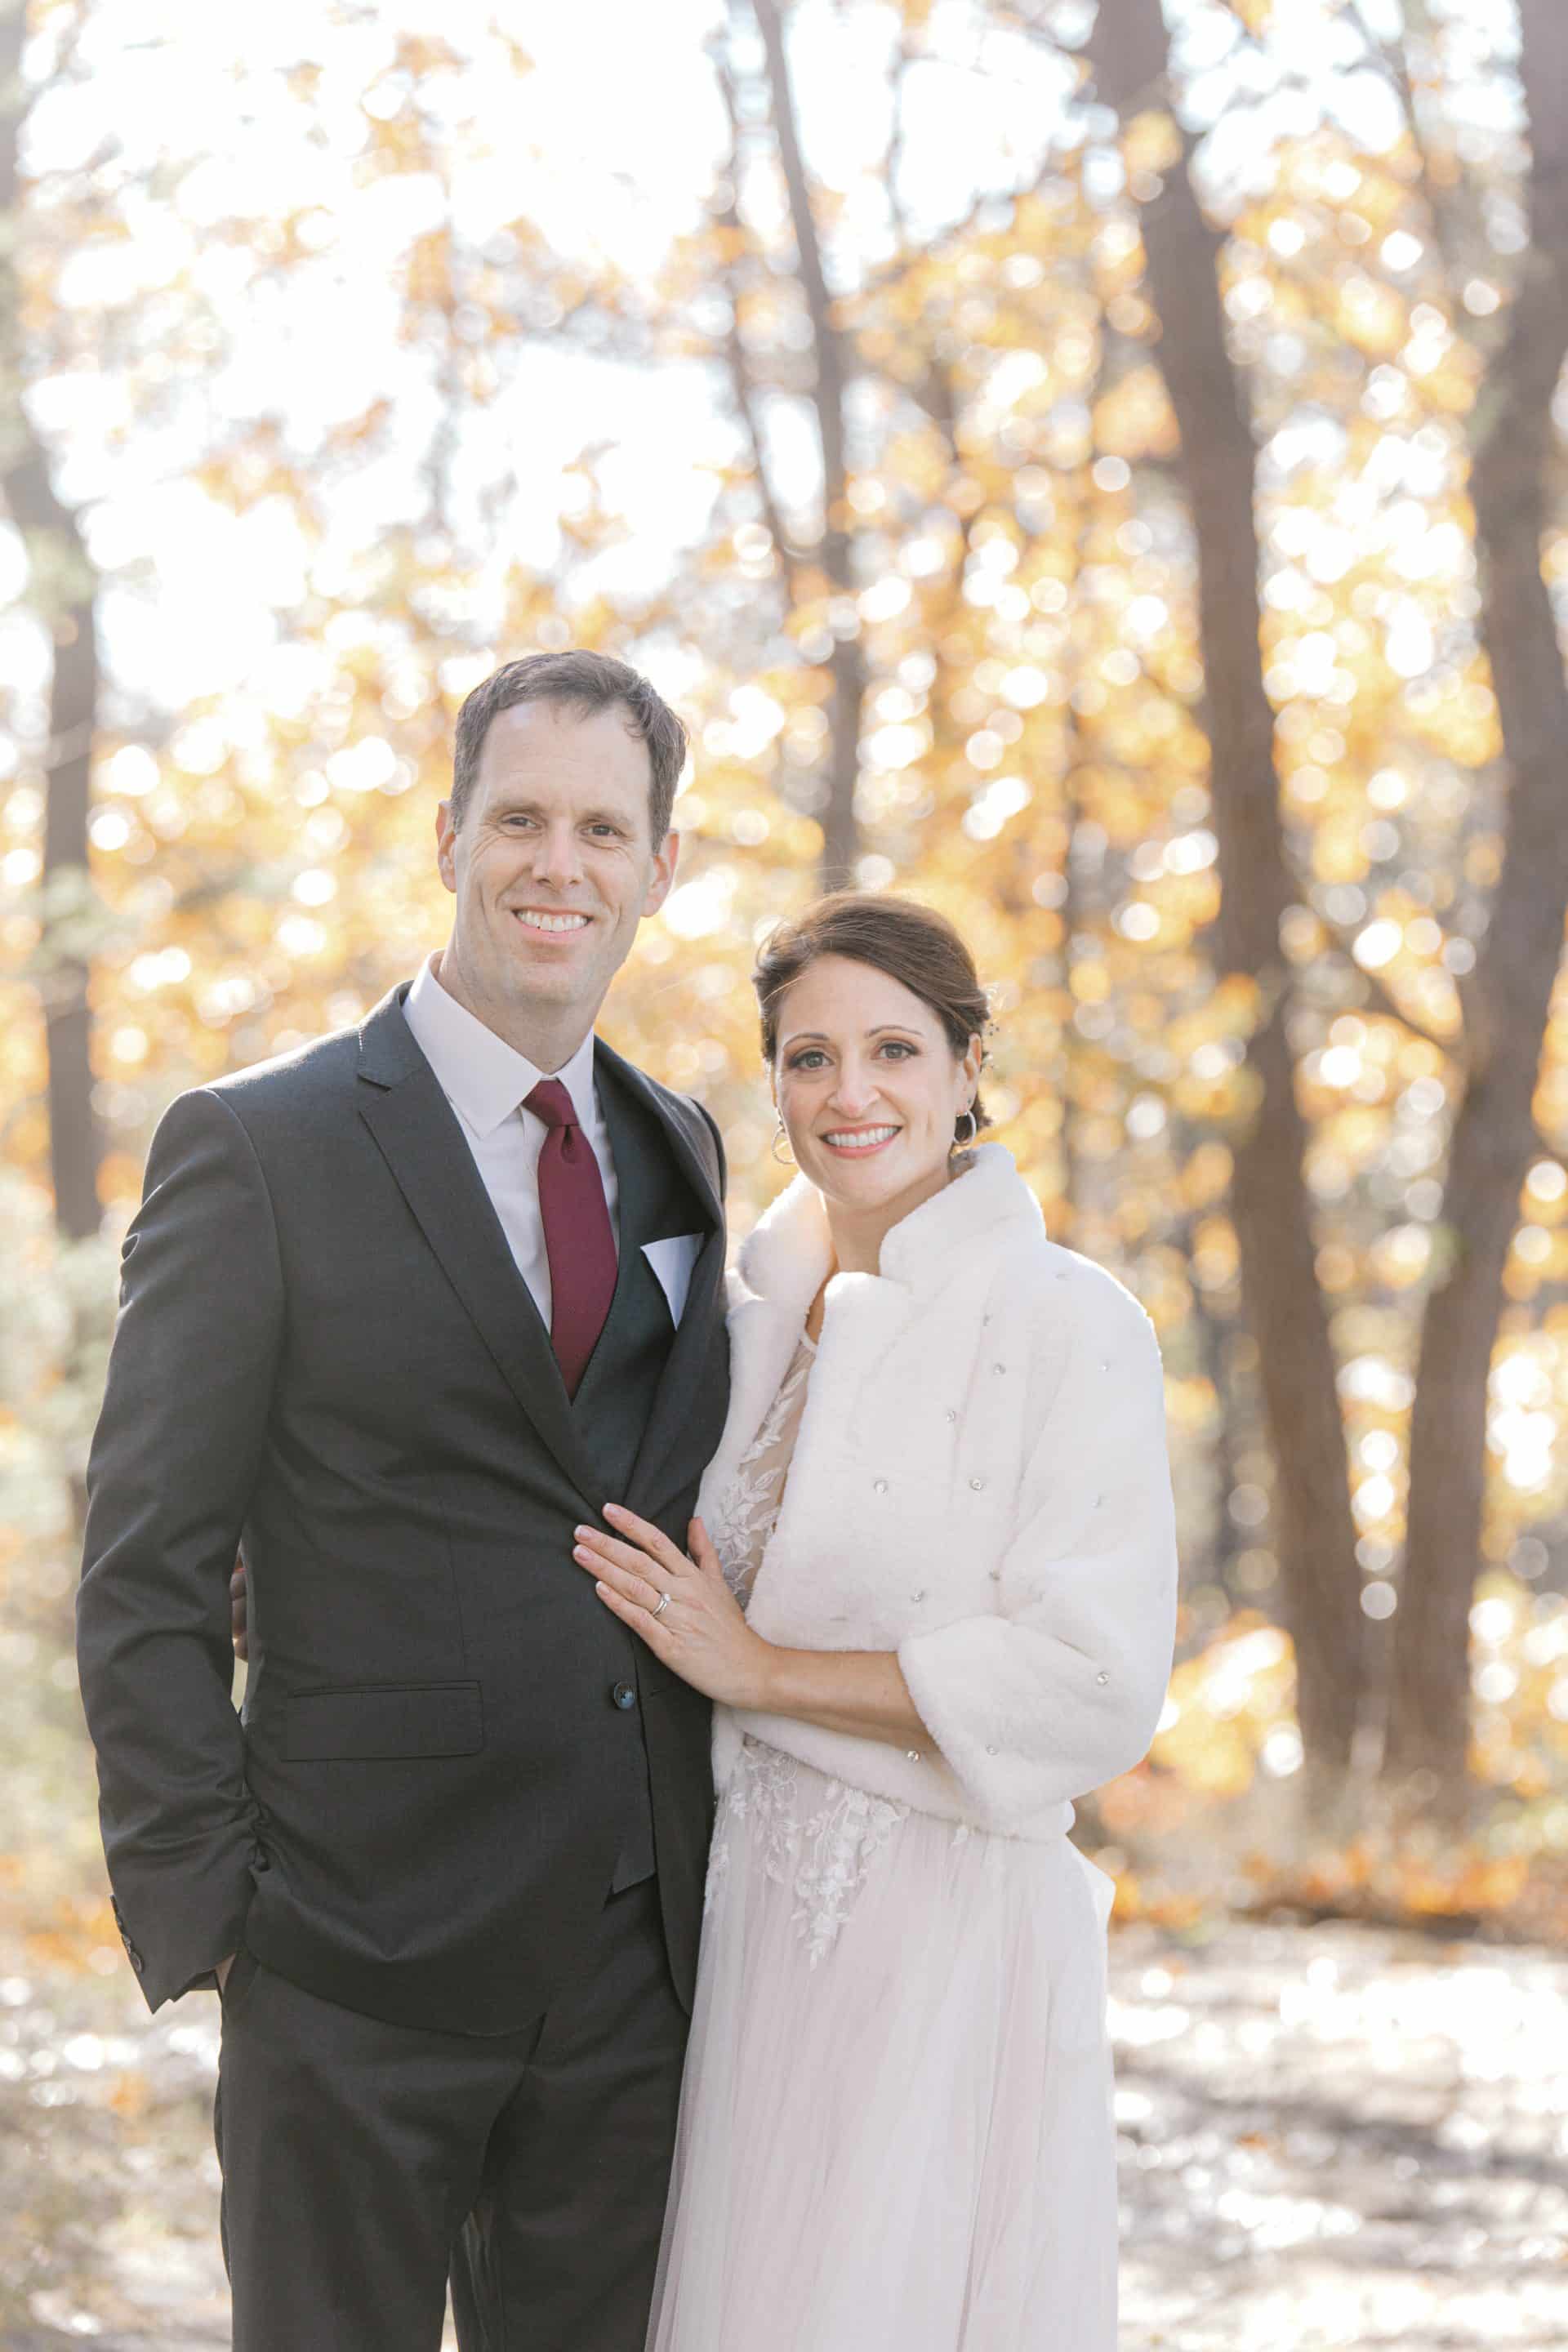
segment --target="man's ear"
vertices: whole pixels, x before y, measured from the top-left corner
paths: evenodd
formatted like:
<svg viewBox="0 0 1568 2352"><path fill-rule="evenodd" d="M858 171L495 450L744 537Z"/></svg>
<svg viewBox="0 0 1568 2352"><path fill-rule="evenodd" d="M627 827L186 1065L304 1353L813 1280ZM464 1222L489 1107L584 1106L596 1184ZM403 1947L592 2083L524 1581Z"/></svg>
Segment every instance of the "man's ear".
<svg viewBox="0 0 1568 2352"><path fill-rule="evenodd" d="M437 868L444 884L449 892L456 896L457 885L453 851L457 828L452 820L450 800L444 800L437 806L436 813L436 827L437 852Z"/></svg>
<svg viewBox="0 0 1568 2352"><path fill-rule="evenodd" d="M673 885L679 857L680 835L673 831L668 833L654 858L654 867L642 912L645 917L654 914L662 907Z"/></svg>

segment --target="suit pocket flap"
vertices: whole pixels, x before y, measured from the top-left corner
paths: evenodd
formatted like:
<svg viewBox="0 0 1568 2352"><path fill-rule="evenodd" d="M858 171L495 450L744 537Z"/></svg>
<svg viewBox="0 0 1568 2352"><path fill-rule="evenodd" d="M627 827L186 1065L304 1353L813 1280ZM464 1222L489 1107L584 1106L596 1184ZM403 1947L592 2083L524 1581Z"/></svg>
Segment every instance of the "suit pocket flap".
<svg viewBox="0 0 1568 2352"><path fill-rule="evenodd" d="M481 1693L477 1682L330 1689L296 1695L288 1702L285 1752L289 1760L420 1759L478 1753L483 1747Z"/></svg>

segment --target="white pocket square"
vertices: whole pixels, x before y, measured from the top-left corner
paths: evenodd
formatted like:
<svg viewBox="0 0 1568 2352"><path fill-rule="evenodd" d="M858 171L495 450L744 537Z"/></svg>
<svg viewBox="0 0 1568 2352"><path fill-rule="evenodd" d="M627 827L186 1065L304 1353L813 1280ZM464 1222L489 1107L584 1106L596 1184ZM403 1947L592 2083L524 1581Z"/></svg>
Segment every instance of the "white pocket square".
<svg viewBox="0 0 1568 2352"><path fill-rule="evenodd" d="M674 1324L679 1327L683 1315L692 1273L707 1236L700 1233L669 1237L643 1244L643 1252L666 1297Z"/></svg>

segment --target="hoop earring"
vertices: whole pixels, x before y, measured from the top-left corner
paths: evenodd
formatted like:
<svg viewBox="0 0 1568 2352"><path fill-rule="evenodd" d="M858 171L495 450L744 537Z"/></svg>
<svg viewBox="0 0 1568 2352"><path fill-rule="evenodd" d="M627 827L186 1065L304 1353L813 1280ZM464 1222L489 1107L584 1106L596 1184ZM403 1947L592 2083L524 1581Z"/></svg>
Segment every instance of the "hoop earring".
<svg viewBox="0 0 1568 2352"><path fill-rule="evenodd" d="M780 1141L785 1141L787 1147L787 1133L781 1117L770 1147L771 1154L778 1164L789 1167L797 1165L792 1151L782 1154L777 1150Z"/></svg>
<svg viewBox="0 0 1568 2352"><path fill-rule="evenodd" d="M969 1136L961 1139L955 1136L954 1149L967 1149L973 1145L979 1132L977 1118L972 1107L968 1107L960 1116L960 1119L968 1118L971 1130Z"/></svg>

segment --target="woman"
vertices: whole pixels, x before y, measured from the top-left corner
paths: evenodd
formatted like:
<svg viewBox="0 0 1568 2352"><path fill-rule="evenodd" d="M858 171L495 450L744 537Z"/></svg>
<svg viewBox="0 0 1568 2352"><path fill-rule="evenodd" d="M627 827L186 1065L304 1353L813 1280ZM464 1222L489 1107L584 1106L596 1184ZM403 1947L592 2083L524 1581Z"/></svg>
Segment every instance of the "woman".
<svg viewBox="0 0 1568 2352"><path fill-rule="evenodd" d="M1176 1571L1159 1353L1145 1314L1110 1276L1047 1240L1034 1197L1000 1146L966 1149L987 1121L978 1096L988 1009L966 948L942 918L895 898L840 895L773 934L754 973L775 1105L800 1172L746 1242L731 1287L732 1404L684 1556L644 1521L608 1510L613 1535L580 1528L575 1556L609 1607L671 1668L715 1699L716 1821L702 1958L648 2352L1114 2352L1117 2204L1103 1965L1111 1884L1067 1841L1073 1799L1135 1764L1153 1734L1171 1662Z"/></svg>

